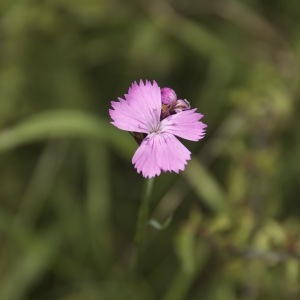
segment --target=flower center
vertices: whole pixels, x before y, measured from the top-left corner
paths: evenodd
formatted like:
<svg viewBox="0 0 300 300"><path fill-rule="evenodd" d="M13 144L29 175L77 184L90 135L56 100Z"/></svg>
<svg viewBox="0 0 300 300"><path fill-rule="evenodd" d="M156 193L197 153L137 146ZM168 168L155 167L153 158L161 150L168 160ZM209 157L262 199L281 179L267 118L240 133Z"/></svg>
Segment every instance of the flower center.
<svg viewBox="0 0 300 300"><path fill-rule="evenodd" d="M152 127L151 133L157 133L160 129L161 125L160 127L161 124L159 123L157 124Z"/></svg>

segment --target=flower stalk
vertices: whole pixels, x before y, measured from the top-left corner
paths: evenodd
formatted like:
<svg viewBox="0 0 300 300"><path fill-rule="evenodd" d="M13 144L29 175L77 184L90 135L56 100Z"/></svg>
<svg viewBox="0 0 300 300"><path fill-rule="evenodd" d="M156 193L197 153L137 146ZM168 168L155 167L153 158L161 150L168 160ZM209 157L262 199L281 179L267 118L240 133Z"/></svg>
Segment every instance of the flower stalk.
<svg viewBox="0 0 300 300"><path fill-rule="evenodd" d="M135 251L134 254L134 265L136 269L140 264L140 258L144 250L145 244L146 228L148 223L149 217L149 206L151 198L151 196L153 188L154 178L150 178L145 180L140 207L139 207L137 223L135 235L134 240Z"/></svg>

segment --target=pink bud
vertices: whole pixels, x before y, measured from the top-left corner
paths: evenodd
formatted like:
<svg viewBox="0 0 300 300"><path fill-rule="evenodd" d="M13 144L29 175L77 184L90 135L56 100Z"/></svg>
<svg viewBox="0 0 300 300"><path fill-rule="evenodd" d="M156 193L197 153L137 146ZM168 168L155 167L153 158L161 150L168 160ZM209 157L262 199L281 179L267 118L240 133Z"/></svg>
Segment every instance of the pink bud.
<svg viewBox="0 0 300 300"><path fill-rule="evenodd" d="M165 105L171 106L175 105L175 104L177 97L176 93L171 88L165 87L161 89L161 98L162 104L167 104Z"/></svg>

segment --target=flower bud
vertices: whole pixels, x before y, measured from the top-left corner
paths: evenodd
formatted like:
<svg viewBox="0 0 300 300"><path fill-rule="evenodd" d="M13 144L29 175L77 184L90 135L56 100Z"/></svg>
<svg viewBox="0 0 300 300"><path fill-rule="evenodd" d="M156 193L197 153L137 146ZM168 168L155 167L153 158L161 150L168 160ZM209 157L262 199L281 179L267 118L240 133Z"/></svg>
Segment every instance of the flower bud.
<svg viewBox="0 0 300 300"><path fill-rule="evenodd" d="M177 99L174 109L174 111L177 113L182 111L191 109L190 103L185 99L183 100L179 99L178 101Z"/></svg>
<svg viewBox="0 0 300 300"><path fill-rule="evenodd" d="M165 104L171 107L175 104L177 97L176 93L171 88L165 87L161 89L161 98L162 104Z"/></svg>

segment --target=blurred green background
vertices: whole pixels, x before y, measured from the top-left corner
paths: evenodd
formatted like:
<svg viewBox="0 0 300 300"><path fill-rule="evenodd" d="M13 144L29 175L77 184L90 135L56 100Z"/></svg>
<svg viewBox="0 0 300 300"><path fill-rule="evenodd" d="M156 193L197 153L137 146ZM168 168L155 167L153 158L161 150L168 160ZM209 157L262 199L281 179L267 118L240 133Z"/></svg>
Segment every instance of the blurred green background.
<svg viewBox="0 0 300 300"><path fill-rule="evenodd" d="M298 0L205 0L133 1L111 0L0 0L0 280L0 300L42 300L155 299L172 300L191 299L214 300L265 300L300 299L300 116L299 93L300 37L300 4ZM197 143L183 142L193 153L187 169L180 174L163 174L155 180L151 205L152 226L148 225L146 247L138 274L131 275L133 239L144 179L133 168L131 158L137 146L130 135L113 127L108 116L109 102L123 96L133 81L142 79L156 80L161 87L168 86L175 90L179 98L185 98L205 116L203 120L208 125L206 138Z"/></svg>

